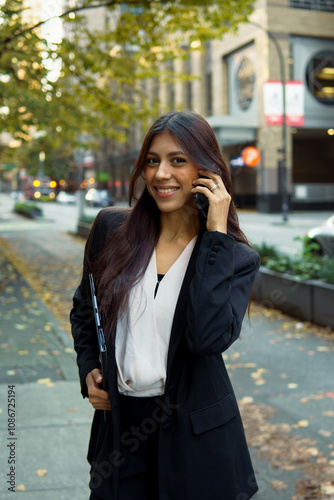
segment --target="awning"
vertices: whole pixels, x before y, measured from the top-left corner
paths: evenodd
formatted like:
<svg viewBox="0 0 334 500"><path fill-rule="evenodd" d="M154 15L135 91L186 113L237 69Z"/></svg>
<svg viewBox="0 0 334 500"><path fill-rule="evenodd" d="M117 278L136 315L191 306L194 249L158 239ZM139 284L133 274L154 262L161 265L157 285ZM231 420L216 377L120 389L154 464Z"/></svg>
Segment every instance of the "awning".
<svg viewBox="0 0 334 500"><path fill-rule="evenodd" d="M0 164L0 169L3 170L10 171L8 170L13 170L19 167L18 166L17 164L12 164L6 163L8 164Z"/></svg>
<svg viewBox="0 0 334 500"><path fill-rule="evenodd" d="M248 142L252 142L256 140L258 124L257 119L252 117L247 117L227 115L215 115L206 118L206 119L213 129L217 138L219 145L222 146L236 145Z"/></svg>

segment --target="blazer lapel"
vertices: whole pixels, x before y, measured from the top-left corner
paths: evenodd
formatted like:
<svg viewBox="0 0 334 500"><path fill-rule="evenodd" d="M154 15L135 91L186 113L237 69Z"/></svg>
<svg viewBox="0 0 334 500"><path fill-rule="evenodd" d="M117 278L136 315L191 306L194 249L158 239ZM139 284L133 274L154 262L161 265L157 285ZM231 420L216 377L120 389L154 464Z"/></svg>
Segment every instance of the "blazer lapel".
<svg viewBox="0 0 334 500"><path fill-rule="evenodd" d="M182 338L187 325L187 318L186 313L190 298L189 289L191 281L195 273L197 259L203 234L203 231L200 231L199 235L189 261L181 288L176 306L173 320L170 340L167 359L167 380L171 369L172 362L178 346Z"/></svg>

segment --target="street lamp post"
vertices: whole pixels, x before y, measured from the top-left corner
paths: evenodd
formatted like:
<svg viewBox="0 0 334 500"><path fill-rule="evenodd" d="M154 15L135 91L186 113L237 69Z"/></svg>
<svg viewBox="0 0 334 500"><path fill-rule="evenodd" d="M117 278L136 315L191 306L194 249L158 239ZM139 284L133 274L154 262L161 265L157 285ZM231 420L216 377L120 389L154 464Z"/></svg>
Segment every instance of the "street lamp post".
<svg viewBox="0 0 334 500"><path fill-rule="evenodd" d="M38 177L42 180L44 176L44 167L45 157L45 153L44 151L40 151L39 156L39 166Z"/></svg>
<svg viewBox="0 0 334 500"><path fill-rule="evenodd" d="M84 162L85 154L83 150L77 148L74 152L74 161L77 166L77 171L78 193L78 217L80 221L84 216L84 191L81 187L84 179Z"/></svg>
<svg viewBox="0 0 334 500"><path fill-rule="evenodd" d="M278 54L280 73L280 77L282 84L283 99L282 100L282 130L281 147L278 151L282 154L281 160L278 161L278 179L279 191L282 196L282 216L283 222L288 221L288 203L287 180L287 170L286 166L287 160L287 131L286 108L286 91L285 87L286 81L284 59L281 47L276 37L273 33L256 23L252 22L249 23L265 32L272 41Z"/></svg>

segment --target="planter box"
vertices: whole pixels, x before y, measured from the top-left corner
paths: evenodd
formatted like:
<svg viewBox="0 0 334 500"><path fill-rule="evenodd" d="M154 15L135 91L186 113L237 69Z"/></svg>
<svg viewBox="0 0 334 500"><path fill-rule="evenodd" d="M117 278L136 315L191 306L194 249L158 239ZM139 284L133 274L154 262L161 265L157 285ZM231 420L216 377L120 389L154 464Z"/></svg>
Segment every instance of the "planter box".
<svg viewBox="0 0 334 500"><path fill-rule="evenodd" d="M41 208L36 208L38 209L35 209L30 212L29 211L28 217L30 217L34 219L36 218L43 217L43 212Z"/></svg>
<svg viewBox="0 0 334 500"><path fill-rule="evenodd" d="M278 309L294 317L307 321L313 321L312 293L311 281L303 281L286 274L281 274L266 268L261 267L259 272L261 273L260 284L260 299L265 306Z"/></svg>
<svg viewBox="0 0 334 500"><path fill-rule="evenodd" d="M334 328L334 286L317 280L299 280L288 274L281 274L261 266L255 278L253 290L253 299L261 302L265 306L278 309L298 319L311 322L323 326L329 326Z"/></svg>
<svg viewBox="0 0 334 500"><path fill-rule="evenodd" d="M28 211L20 210L15 210L15 212L19 214L28 218L34 219L38 218L43 217L43 212L41 208L35 208Z"/></svg>
<svg viewBox="0 0 334 500"><path fill-rule="evenodd" d="M261 268L257 273L255 276L253 288L252 293L252 299L259 302L262 300L262 272L264 272L264 268Z"/></svg>
<svg viewBox="0 0 334 500"><path fill-rule="evenodd" d="M312 281L313 299L313 322L320 325L334 327L334 285L319 282L315 281Z"/></svg>
<svg viewBox="0 0 334 500"><path fill-rule="evenodd" d="M87 239L91 228L91 224L86 222L78 221L77 226L77 234L82 237Z"/></svg>

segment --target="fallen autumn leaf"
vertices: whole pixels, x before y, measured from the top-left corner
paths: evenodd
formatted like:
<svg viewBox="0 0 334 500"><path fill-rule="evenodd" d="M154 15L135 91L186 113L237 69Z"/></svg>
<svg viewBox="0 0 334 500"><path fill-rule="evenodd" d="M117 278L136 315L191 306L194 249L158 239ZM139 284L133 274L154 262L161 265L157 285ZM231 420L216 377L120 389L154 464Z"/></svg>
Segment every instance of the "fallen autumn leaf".
<svg viewBox="0 0 334 500"><path fill-rule="evenodd" d="M36 474L38 477L42 477L46 475L47 475L48 471L47 469L38 469L37 471L36 469Z"/></svg>

